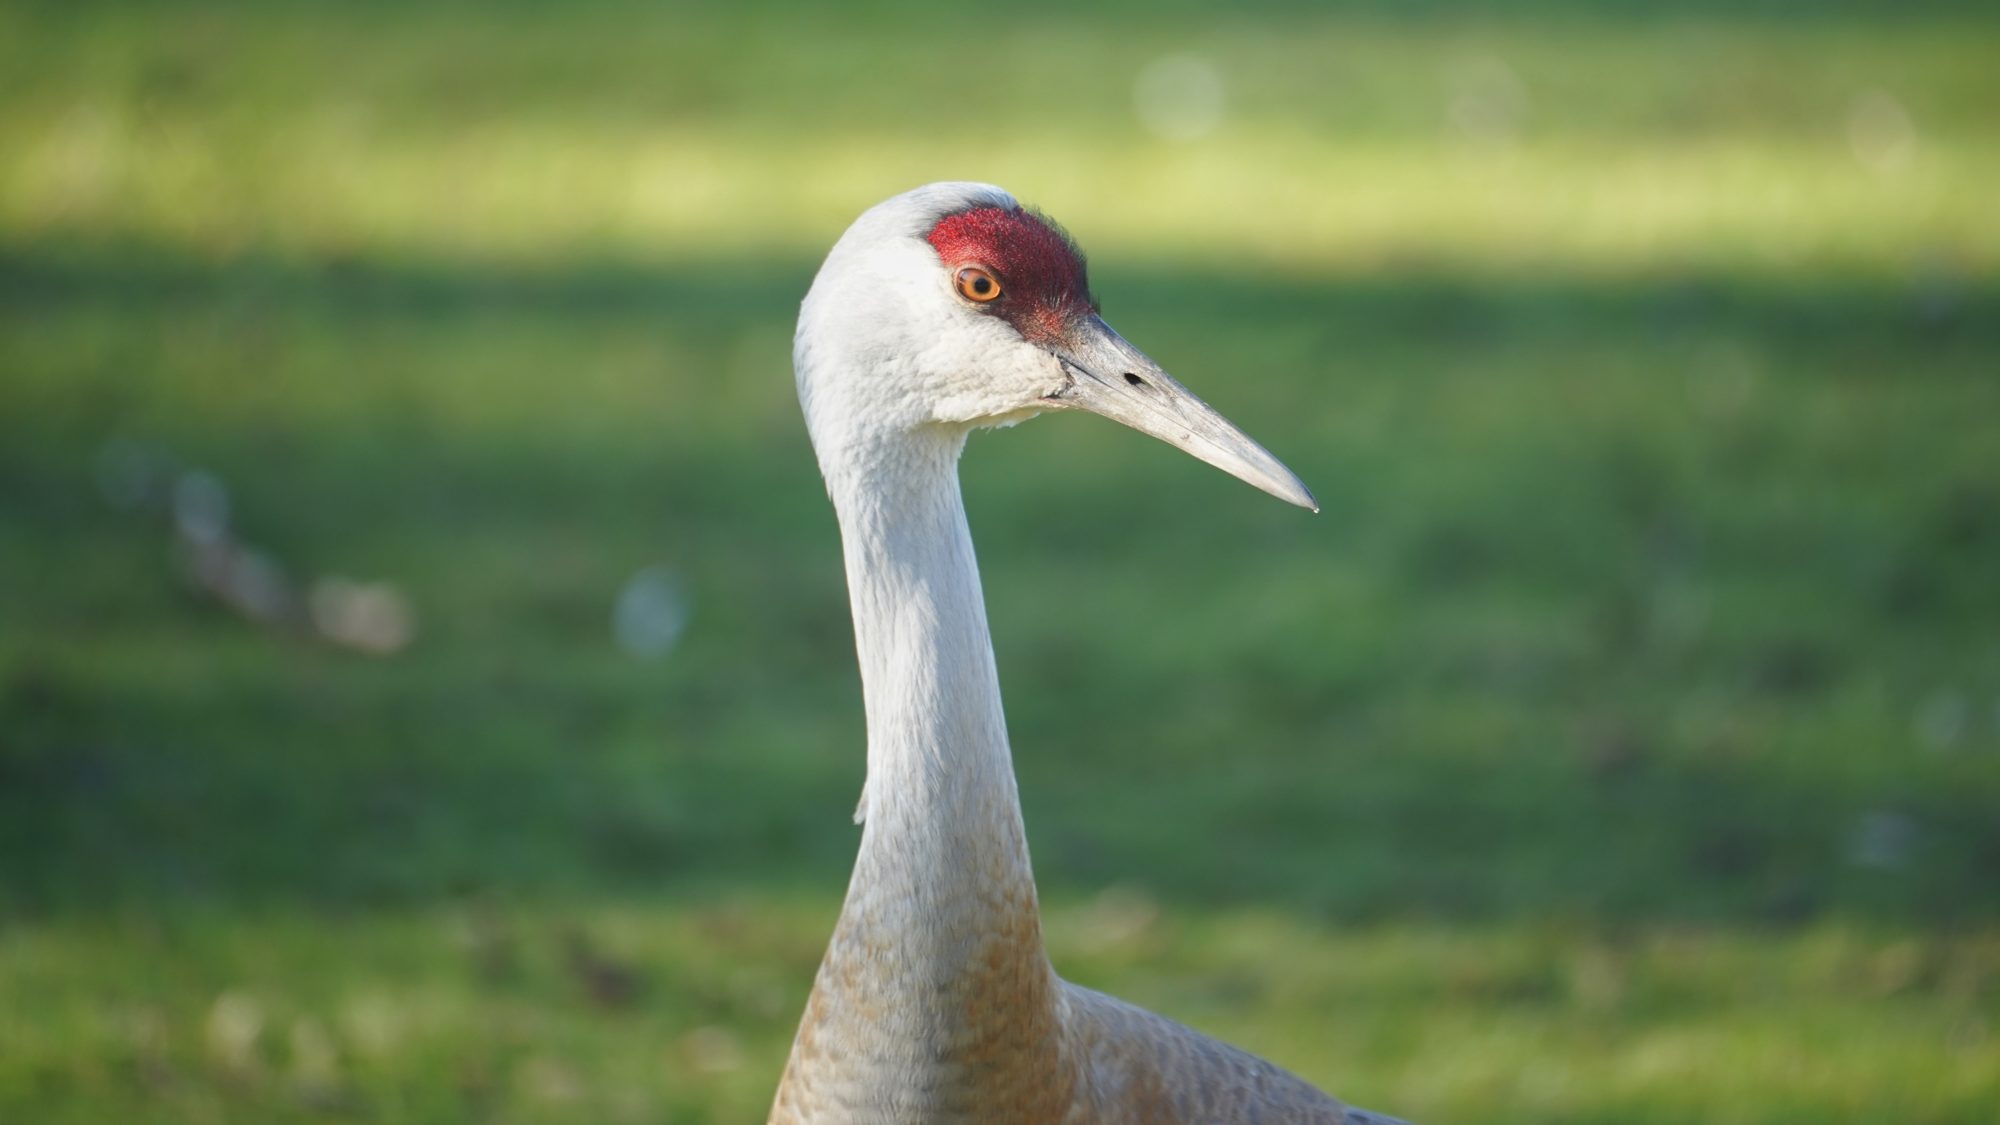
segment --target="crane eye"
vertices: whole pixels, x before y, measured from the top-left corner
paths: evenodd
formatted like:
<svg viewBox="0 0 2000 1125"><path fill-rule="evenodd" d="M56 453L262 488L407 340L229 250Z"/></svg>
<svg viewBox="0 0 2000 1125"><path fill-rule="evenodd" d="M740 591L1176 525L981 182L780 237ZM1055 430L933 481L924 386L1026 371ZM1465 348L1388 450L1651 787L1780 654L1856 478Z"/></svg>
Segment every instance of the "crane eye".
<svg viewBox="0 0 2000 1125"><path fill-rule="evenodd" d="M989 271L981 267L965 267L958 271L956 277L956 287L961 296L975 302L984 303L992 301L1001 296L1002 288L998 279Z"/></svg>

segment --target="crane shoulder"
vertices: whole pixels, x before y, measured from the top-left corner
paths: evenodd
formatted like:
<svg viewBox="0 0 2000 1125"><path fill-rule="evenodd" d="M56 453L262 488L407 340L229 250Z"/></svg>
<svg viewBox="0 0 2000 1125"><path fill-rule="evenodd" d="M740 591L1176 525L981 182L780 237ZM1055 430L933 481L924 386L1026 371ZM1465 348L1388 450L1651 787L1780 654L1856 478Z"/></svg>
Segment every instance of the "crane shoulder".
<svg viewBox="0 0 2000 1125"><path fill-rule="evenodd" d="M1066 1125L1264 1123L1294 1125L1407 1125L1395 1119L1350 1108L1278 1066L1156 1014L1101 993L1063 981L1064 1035L1080 1071L1079 1089Z"/></svg>

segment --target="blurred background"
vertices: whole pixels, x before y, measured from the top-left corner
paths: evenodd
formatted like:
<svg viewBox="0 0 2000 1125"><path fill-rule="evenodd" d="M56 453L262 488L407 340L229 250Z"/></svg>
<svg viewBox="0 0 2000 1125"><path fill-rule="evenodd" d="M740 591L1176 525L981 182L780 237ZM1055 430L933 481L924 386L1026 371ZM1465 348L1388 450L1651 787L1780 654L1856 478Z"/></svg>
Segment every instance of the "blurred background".
<svg viewBox="0 0 2000 1125"><path fill-rule="evenodd" d="M1257 1050L1353 1100L1432 1122L1991 1122L2000 1079L2000 24L1976 2L1177 3L805 4L282 2L132 5L6 1L0 25L0 1117L14 1123L760 1121L846 882L864 744L836 532L796 410L788 356L795 307L830 242L864 206L929 179L989 179L1048 209L1086 245L1109 320L1299 470L1326 507L1311 519L1134 433L1069 416L974 440L964 467L1055 959L1065 973Z"/></svg>

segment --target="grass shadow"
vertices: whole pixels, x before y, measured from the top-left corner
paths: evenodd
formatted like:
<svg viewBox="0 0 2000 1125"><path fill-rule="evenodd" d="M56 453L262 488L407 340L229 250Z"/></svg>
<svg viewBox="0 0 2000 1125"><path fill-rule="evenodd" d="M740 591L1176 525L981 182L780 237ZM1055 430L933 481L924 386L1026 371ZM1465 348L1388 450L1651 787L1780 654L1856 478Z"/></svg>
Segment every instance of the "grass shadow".
<svg viewBox="0 0 2000 1125"><path fill-rule="evenodd" d="M975 442L965 468L1042 882L1058 896L1129 883L1176 901L1252 903L1337 919L1712 919L1771 925L1831 915L1932 926L1993 919L1986 881L2000 854L2000 730L1991 725L2000 504L1973 417L1990 416L2000 292L1984 282L1920 277L1906 283L1375 275L1288 282L1159 269L1101 277L1116 322L1321 485L1328 512L1313 522L1104 428L1062 420ZM0 579L30 592L0 648L0 892L16 917L203 904L368 908L447 896L701 893L748 886L838 892L851 852L862 737L834 534L789 397L788 322L810 262L496 271L448 266L203 264L139 249L15 246L0 262L11 379L0 415ZM378 661L256 627L191 591L171 564L167 468L130 510L104 503L101 441L114 436L228 483L235 525L305 583L316 573L393 580L418 609L418 642ZM670 657L642 663L611 643L617 590L639 568L665 563L688 594L690 623Z"/></svg>

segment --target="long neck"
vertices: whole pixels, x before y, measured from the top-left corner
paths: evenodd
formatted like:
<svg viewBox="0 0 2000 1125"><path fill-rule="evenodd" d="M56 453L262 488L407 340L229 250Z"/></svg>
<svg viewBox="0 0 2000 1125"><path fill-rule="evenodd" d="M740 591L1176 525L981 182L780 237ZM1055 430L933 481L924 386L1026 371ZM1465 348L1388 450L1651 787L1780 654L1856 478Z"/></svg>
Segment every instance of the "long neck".
<svg viewBox="0 0 2000 1125"><path fill-rule="evenodd" d="M835 485L867 719L868 780L861 810L867 826L861 855L888 864L885 876L930 874L956 889L969 874L950 857L915 851L914 844L976 847L1000 868L986 872L1032 887L997 676L974 553L956 476L960 435L943 431L909 436L867 472Z"/></svg>
<svg viewBox="0 0 2000 1125"><path fill-rule="evenodd" d="M963 434L940 431L904 436L828 477L840 521L867 715L868 759L862 843L845 905L795 1048L793 1069L811 1066L818 1048L832 1048L843 1061L818 1077L852 1093L858 1110L887 1095L925 1098L925 1110L944 1111L940 1098L972 1107L1020 1071L1051 1077L1057 1058L1056 984L1042 944L1036 898L974 554L955 472Z"/></svg>

